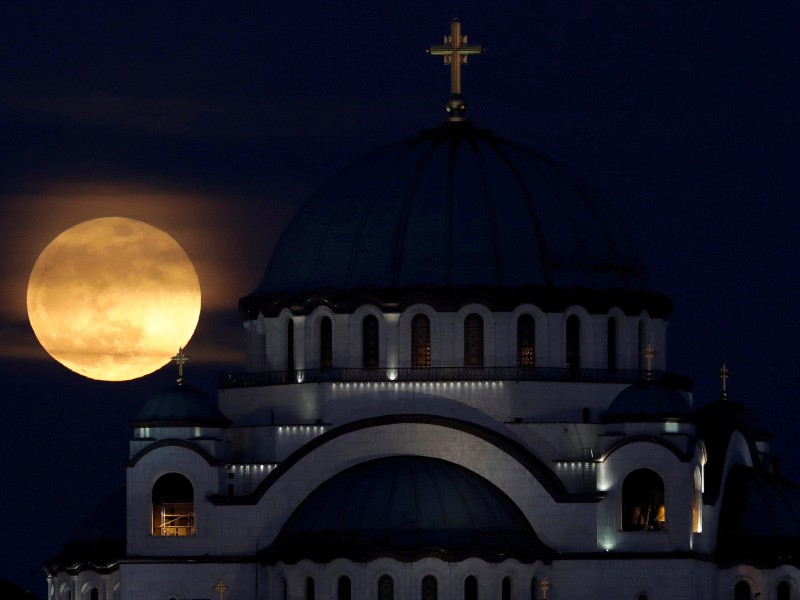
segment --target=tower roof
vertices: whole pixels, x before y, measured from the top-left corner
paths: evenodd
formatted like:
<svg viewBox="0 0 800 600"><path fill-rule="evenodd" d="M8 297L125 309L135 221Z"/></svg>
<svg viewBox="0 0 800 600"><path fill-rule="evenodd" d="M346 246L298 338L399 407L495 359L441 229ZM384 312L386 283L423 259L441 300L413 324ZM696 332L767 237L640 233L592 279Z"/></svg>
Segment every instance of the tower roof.
<svg viewBox="0 0 800 600"><path fill-rule="evenodd" d="M362 293L380 302L395 303L412 291L425 290L434 301L443 304L457 303L467 290L479 290L494 302L513 301L514 292L524 291L549 307L591 302L584 297L609 298L606 303L664 314L672 308L667 298L653 293L650 279L623 224L610 207L575 172L540 153L463 122L447 122L438 128L368 154L336 175L312 195L290 223L274 251L260 286L240 304L245 315L276 313L284 306L307 303L309 298L323 297L330 303L343 303Z"/></svg>
<svg viewBox="0 0 800 600"><path fill-rule="evenodd" d="M186 425L225 426L231 422L219 409L215 402L201 391L189 385L177 384L152 396L145 404L132 424L136 426L145 425L149 426L164 425L181 426Z"/></svg>

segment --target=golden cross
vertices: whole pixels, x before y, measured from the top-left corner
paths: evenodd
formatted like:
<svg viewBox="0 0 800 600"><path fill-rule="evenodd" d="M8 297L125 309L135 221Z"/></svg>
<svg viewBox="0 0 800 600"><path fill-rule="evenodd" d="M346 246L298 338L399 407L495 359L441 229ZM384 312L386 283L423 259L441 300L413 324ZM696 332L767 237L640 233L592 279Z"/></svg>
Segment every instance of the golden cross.
<svg viewBox="0 0 800 600"><path fill-rule="evenodd" d="M542 596L543 600L547 600L548 596L548 591L550 587L550 583L547 577L545 576L542 580L540 585L542 593Z"/></svg>
<svg viewBox="0 0 800 600"><path fill-rule="evenodd" d="M724 362L720 370L720 375L722 382L722 399L727 399L727 383L729 376L729 372L725 363Z"/></svg>
<svg viewBox="0 0 800 600"><path fill-rule="evenodd" d="M454 19L451 24L451 34L448 36L444 36L444 44L430 47L426 50L431 56L444 56L444 64L451 66L451 95L461 95L461 65L467 64L467 59L469 55L477 55L486 51L481 45L467 45L468 41L467 36L461 34L461 24L458 19Z"/></svg>
<svg viewBox="0 0 800 600"><path fill-rule="evenodd" d="M183 385L183 365L191 359L183 353L183 349L181 346L177 355L171 358L171 361L178 364L178 377L177 381L178 385Z"/></svg>
<svg viewBox="0 0 800 600"><path fill-rule="evenodd" d="M216 585L215 585L213 589L219 593L219 596L220 600L223 600L224 594L229 588L224 584L222 579L220 578Z"/></svg>

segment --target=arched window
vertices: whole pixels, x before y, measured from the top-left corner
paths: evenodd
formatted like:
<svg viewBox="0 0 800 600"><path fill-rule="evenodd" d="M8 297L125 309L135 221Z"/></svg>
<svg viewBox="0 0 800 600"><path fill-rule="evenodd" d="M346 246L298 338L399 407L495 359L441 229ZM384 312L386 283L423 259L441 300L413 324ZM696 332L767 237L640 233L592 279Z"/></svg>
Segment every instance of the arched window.
<svg viewBox="0 0 800 600"><path fill-rule="evenodd" d="M520 367L535 367L535 323L533 317L529 314L522 314L517 321L517 365Z"/></svg>
<svg viewBox="0 0 800 600"><path fill-rule="evenodd" d="M337 600L351 600L351 581L349 577L345 576L341 576L338 580L337 587Z"/></svg>
<svg viewBox="0 0 800 600"><path fill-rule="evenodd" d="M90 592L90 600L99 600L99 592L97 588L93 588Z"/></svg>
<svg viewBox="0 0 800 600"><path fill-rule="evenodd" d="M191 536L195 534L194 506L194 497L193 486L185 476L177 473L168 473L159 478L154 485L152 492L152 536Z"/></svg>
<svg viewBox="0 0 800 600"><path fill-rule="evenodd" d="M287 344L286 348L287 354L287 370L290 374L294 372L295 368L294 345L294 327L293 320L289 319L287 323Z"/></svg>
<svg viewBox="0 0 800 600"><path fill-rule="evenodd" d="M530 600L536 600L537 591L537 581L535 577L532 577L530 585Z"/></svg>
<svg viewBox="0 0 800 600"><path fill-rule="evenodd" d="M313 577L306 577L306 591L305 600L315 600L315 585Z"/></svg>
<svg viewBox="0 0 800 600"><path fill-rule="evenodd" d="M431 575L427 575L422 579L421 586L421 600L437 600L437 581L435 577Z"/></svg>
<svg viewBox="0 0 800 600"><path fill-rule="evenodd" d="M483 320L480 315L473 313L465 317L464 326L464 367L483 367L484 363L484 339Z"/></svg>
<svg viewBox="0 0 800 600"><path fill-rule="evenodd" d="M745 581L739 581L736 585L734 591L734 600L750 600L751 596L751 592L749 584Z"/></svg>
<svg viewBox="0 0 800 600"><path fill-rule="evenodd" d="M413 317L411 324L412 365L415 368L429 368L431 348L430 339L430 320L425 314L418 314Z"/></svg>
<svg viewBox="0 0 800 600"><path fill-rule="evenodd" d="M782 581L777 585L776 594L776 600L791 600L791 588L790 583L786 581Z"/></svg>
<svg viewBox="0 0 800 600"><path fill-rule="evenodd" d="M377 318L373 315L367 315L362 322L362 368L378 368L379 364L379 323Z"/></svg>
<svg viewBox="0 0 800 600"><path fill-rule="evenodd" d="M478 600L478 585L477 580L475 576L470 575L465 579L464 586L464 600Z"/></svg>
<svg viewBox="0 0 800 600"><path fill-rule="evenodd" d="M693 515L693 532L698 533L702 531L702 477L700 467L695 467L694 474Z"/></svg>
<svg viewBox="0 0 800 600"><path fill-rule="evenodd" d="M504 577L502 581L501 588L501 600L511 600L511 581L509 577Z"/></svg>
<svg viewBox="0 0 800 600"><path fill-rule="evenodd" d="M320 328L320 368L324 370L333 368L333 356L332 323L331 319L326 316L321 319Z"/></svg>
<svg viewBox="0 0 800 600"><path fill-rule="evenodd" d="M617 370L617 323L616 319L612 318L607 321L607 369L612 372Z"/></svg>
<svg viewBox="0 0 800 600"><path fill-rule="evenodd" d="M637 595L637 600L648 600L648 596L646 594L642 593L641 593Z"/></svg>
<svg viewBox="0 0 800 600"><path fill-rule="evenodd" d="M643 320L640 320L638 327L638 345L639 367L640 370L645 370L647 366L646 350L647 344L647 337L645 324Z"/></svg>
<svg viewBox="0 0 800 600"><path fill-rule="evenodd" d="M638 469L633 471L625 478L622 488L622 531L659 531L664 529L666 521L663 480L651 469Z"/></svg>
<svg viewBox="0 0 800 600"><path fill-rule="evenodd" d="M567 319L566 326L566 366L569 372L570 378L575 379L577 377L580 366L580 323L579 319L576 315L572 315Z"/></svg>
<svg viewBox="0 0 800 600"><path fill-rule="evenodd" d="M283 577L282 582L283 600L288 600L288 581L284 578Z"/></svg>
<svg viewBox="0 0 800 600"><path fill-rule="evenodd" d="M393 579L388 575L382 575L378 581L378 600L394 600L394 590Z"/></svg>

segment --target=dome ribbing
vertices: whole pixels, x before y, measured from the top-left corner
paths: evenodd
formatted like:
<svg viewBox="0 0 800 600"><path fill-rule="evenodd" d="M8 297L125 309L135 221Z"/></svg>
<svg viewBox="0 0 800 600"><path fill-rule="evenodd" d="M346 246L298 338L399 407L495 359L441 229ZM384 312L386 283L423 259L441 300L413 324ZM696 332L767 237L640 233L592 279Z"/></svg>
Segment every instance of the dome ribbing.
<svg viewBox="0 0 800 600"><path fill-rule="evenodd" d="M334 303L352 294L372 294L381 302L394 302L411 291L425 289L446 302L467 290L480 290L490 296L510 296L517 290L537 290L547 298L569 289L574 303L574 290L639 297L635 305L659 304L652 312L664 312L664 297L651 293L650 277L638 257L621 221L601 198L571 170L540 153L464 123L446 123L439 128L367 155L324 184L302 207L279 240L260 286L241 303L245 314L272 313L276 302L284 306L301 303L316 295Z"/></svg>

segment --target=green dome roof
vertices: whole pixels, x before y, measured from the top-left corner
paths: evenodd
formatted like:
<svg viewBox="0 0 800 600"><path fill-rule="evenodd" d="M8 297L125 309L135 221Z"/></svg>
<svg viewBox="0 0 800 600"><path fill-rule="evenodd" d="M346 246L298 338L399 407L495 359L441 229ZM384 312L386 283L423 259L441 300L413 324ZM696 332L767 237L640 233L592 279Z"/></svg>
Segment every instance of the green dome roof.
<svg viewBox="0 0 800 600"><path fill-rule="evenodd" d="M210 398L199 390L191 386L180 384L158 393L151 397L146 403L133 422L134 426L172 425L183 426L203 425L208 426L226 426L231 422L219 409L216 403Z"/></svg>

